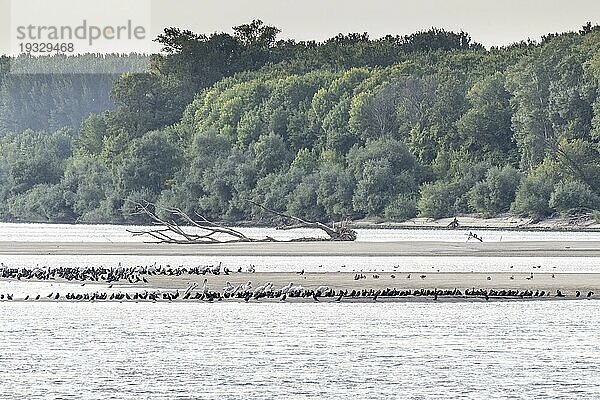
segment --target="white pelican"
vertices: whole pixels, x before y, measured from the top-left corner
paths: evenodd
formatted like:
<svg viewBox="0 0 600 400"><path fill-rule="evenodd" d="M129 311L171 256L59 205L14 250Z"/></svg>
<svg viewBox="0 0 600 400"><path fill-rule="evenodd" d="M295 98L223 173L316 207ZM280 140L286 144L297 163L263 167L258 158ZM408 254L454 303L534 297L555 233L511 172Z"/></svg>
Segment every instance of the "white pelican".
<svg viewBox="0 0 600 400"><path fill-rule="evenodd" d="M256 288L254 292L255 295L260 294L262 294L271 291L273 287L273 283L269 282L266 283Z"/></svg>
<svg viewBox="0 0 600 400"><path fill-rule="evenodd" d="M236 288L228 281L227 280L226 285L223 289L225 293L229 293L233 292Z"/></svg>
<svg viewBox="0 0 600 400"><path fill-rule="evenodd" d="M299 285L295 286L293 286L289 289L288 293L292 294L300 294L305 290L303 286Z"/></svg>
<svg viewBox="0 0 600 400"><path fill-rule="evenodd" d="M284 286L281 290L282 294L287 294L293 286L293 283L291 282L290 281L289 285Z"/></svg>
<svg viewBox="0 0 600 400"><path fill-rule="evenodd" d="M198 286L198 283L195 282L191 284L190 285L186 290L184 293L183 297L184 297L190 293L192 291Z"/></svg>
<svg viewBox="0 0 600 400"><path fill-rule="evenodd" d="M322 294L327 291L329 290L329 286L320 286L316 289L316 293L318 293Z"/></svg>
<svg viewBox="0 0 600 400"><path fill-rule="evenodd" d="M268 283L265 284L260 286L255 289L254 292L255 295L259 294L263 294L261 293L265 292L266 288L268 285Z"/></svg>

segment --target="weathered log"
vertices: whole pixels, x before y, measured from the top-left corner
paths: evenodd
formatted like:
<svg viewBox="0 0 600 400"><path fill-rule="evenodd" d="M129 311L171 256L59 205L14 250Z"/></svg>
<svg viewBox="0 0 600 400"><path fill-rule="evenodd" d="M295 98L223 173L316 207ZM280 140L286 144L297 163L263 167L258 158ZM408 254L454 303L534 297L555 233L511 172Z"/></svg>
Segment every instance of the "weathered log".
<svg viewBox="0 0 600 400"><path fill-rule="evenodd" d="M132 215L144 215L161 228L144 230L126 230L136 236L149 236L160 243L189 244L233 243L240 242L275 242L280 241L267 236L263 238L252 238L235 229L217 224L196 213L197 220L191 217L178 208L166 208L162 210L169 215L168 219L160 218L156 211L156 205L148 202L141 203L131 201L137 209ZM300 227L321 229L328 234L329 239L313 237L287 240L292 242L305 241L352 241L356 239L356 232L348 227L348 223L344 222L332 228L319 222L307 221L300 218L277 212L269 209L257 203L250 201L252 203L276 215L296 221L297 225L284 227L280 229L292 229ZM199 232L191 232L183 227L187 228L192 227ZM177 221L183 222L185 226L181 226Z"/></svg>
<svg viewBox="0 0 600 400"><path fill-rule="evenodd" d="M478 242L483 242L483 240L481 236L478 236L478 235L471 232L468 233L467 241L471 240L469 239L474 239L480 241Z"/></svg>
<svg viewBox="0 0 600 400"><path fill-rule="evenodd" d="M276 229L287 230L302 228L314 228L323 230L329 237L329 241L352 241L356 240L356 232L349 227L349 222L346 220L334 225L330 227L318 221L308 221L301 218L273 210L263 205L251 200L246 200L250 203L266 211L278 216L297 222L295 225L287 225L279 227Z"/></svg>
<svg viewBox="0 0 600 400"><path fill-rule="evenodd" d="M258 239L248 237L241 232L232 228L222 226L208 220L201 216L197 217L201 219L197 221L178 208L168 208L163 210L170 215L171 219L161 219L151 208L156 209L155 205L148 202L144 203L132 202L136 207L137 211L132 215L144 215L151 219L152 223L162 227L158 229L142 230L126 230L136 236L149 236L155 239L160 243L189 244L225 243L246 242L270 242L275 240L269 237ZM199 229L199 233L190 232L178 224L177 219L186 223L188 228L189 226ZM218 235L225 236L225 239L214 237Z"/></svg>
<svg viewBox="0 0 600 400"><path fill-rule="evenodd" d="M455 217L452 222L450 222L447 226L447 228L454 229L458 228L459 227L459 223L456 217Z"/></svg>

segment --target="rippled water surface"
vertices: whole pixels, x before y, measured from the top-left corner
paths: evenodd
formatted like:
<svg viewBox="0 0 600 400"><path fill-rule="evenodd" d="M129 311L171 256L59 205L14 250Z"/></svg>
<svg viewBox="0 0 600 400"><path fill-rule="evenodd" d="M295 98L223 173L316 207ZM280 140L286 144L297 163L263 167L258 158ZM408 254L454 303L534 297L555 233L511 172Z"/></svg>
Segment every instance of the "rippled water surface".
<svg viewBox="0 0 600 400"><path fill-rule="evenodd" d="M258 304L40 303L0 303L0 390L2 398L19 399L57 398L66 399L130 399L134 398L175 399L201 398L222 399L322 398L327 399L434 399L438 398L471 399L541 398L600 399L600 352L598 303L593 301L534 302L525 303L353 304Z"/></svg>
<svg viewBox="0 0 600 400"><path fill-rule="evenodd" d="M388 303L384 304L178 303L112 303L0 302L0 399L315 399L484 399L600 399L600 315L597 301L530 301L503 303ZM0 256L0 261L10 266L126 266L162 264L193 266L221 263L231 269L255 264L257 271L359 271L521 271L560 272L600 272L597 258L497 257L165 257L98 255L78 256ZM0 224L0 241L134 241L122 226L67 226ZM358 232L361 241L417 240L466 241L463 231L370 230ZM515 240L600 240L600 233L488 232L482 232L486 241ZM18 294L63 291L62 283L0 281L0 292ZM111 290L90 283L68 287L70 291ZM256 235L291 235L287 232L249 228L249 234Z"/></svg>

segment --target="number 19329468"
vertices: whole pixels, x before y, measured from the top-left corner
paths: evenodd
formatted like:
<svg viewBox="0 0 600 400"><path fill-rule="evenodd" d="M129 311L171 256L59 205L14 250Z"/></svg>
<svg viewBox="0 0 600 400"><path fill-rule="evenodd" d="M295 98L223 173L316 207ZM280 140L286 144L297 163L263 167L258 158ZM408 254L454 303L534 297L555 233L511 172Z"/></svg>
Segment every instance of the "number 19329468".
<svg viewBox="0 0 600 400"><path fill-rule="evenodd" d="M40 43L34 42L21 42L19 44L20 52L29 54L34 53L74 53L74 43L60 43L44 42Z"/></svg>

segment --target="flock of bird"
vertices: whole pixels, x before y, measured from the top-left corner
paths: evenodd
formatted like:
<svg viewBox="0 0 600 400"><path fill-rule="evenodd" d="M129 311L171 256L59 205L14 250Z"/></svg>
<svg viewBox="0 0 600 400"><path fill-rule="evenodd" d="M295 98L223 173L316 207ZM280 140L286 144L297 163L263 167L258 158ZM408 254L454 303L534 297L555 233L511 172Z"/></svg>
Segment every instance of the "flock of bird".
<svg viewBox="0 0 600 400"><path fill-rule="evenodd" d="M251 300L272 299L283 301L290 299L307 299L318 302L322 300L327 300L340 302L344 299L371 299L375 302L379 299L410 298L429 298L436 300L440 298L489 299L526 299L550 297L560 298L566 296L558 289L554 295L549 291L516 290L506 289L501 290L472 288L462 291L458 289L415 289L399 290L395 288L351 290L335 290L327 286L321 286L315 289L308 289L292 282L276 290L274 283L269 282L254 288L251 281L235 286L228 280L222 290L214 291L210 290L207 279L205 279L200 289L197 283L192 283L184 292L153 290L154 291L116 292L111 293L98 291L91 293L78 293L68 292L62 295L58 292L53 292L42 298L40 294L35 297L26 296L22 301L57 301L61 300L72 301L136 301L149 301L153 302L166 301L170 302L178 300L187 301L202 301L211 302L232 299L243 300L247 303ZM12 294L0 294L0 301L11 301L16 299ZM582 297L582 292L576 291L575 298ZM586 297L591 298L595 292L589 291Z"/></svg>
<svg viewBox="0 0 600 400"><path fill-rule="evenodd" d="M143 301L191 301L196 300L209 302L230 299L245 300L276 299L282 301L295 298L302 298L317 301L328 299L332 301L341 301L347 299L412 298L431 298L436 301L439 297L492 299L499 298L523 299L528 298L566 297L560 289L554 294L549 291L477 289L473 288L462 291L458 289L448 290L433 289L399 290L395 288L351 290L335 290L325 285L312 290L291 282L277 289L272 281L256 287L249 281L239 284L233 284L227 280L223 289L213 290L209 288L208 279L204 279L201 287L196 283L191 283L185 291L144 290L122 292L112 289L113 282L148 283L146 276L156 276L229 275L235 273L226 267L222 269L222 264L187 268L156 265L129 267L123 267L120 263L116 268L96 267L84 267L80 268L58 267L12 268L0 263L0 279L52 281L59 279L81 282L83 287L87 281L108 283L110 291L83 293L69 292L65 293L53 292L46 296L37 295L16 299L13 294L0 294L0 301L22 300L27 301ZM592 297L595 293L576 291L574 298ZM251 265L245 271L239 267L235 272L255 273L255 267ZM368 279L362 272L354 275L354 280ZM428 275L422 274L417 276L423 281ZM380 279L379 275L375 273L372 279ZM297 275L305 275L305 271L301 270ZM526 279L534 279L532 272ZM411 279L411 274L407 274L405 279ZM390 278L397 278L393 273Z"/></svg>
<svg viewBox="0 0 600 400"><path fill-rule="evenodd" d="M29 280L47 281L50 280L63 279L67 281L94 282L103 282L108 283L126 281L132 284L141 282L146 283L148 282L145 276L154 276L158 275L167 276L198 275L205 275L209 274L218 275L222 274L227 275L233 273L228 267L222 268L222 264L193 267L187 268L183 266L173 267L169 265L164 266L155 264L147 266L124 267L119 263L117 267L56 267L52 267L19 268L6 266L0 262L0 278L4 279ZM251 265L244 271L248 273L255 273L255 265ZM243 269L240 267L234 272L243 273Z"/></svg>

